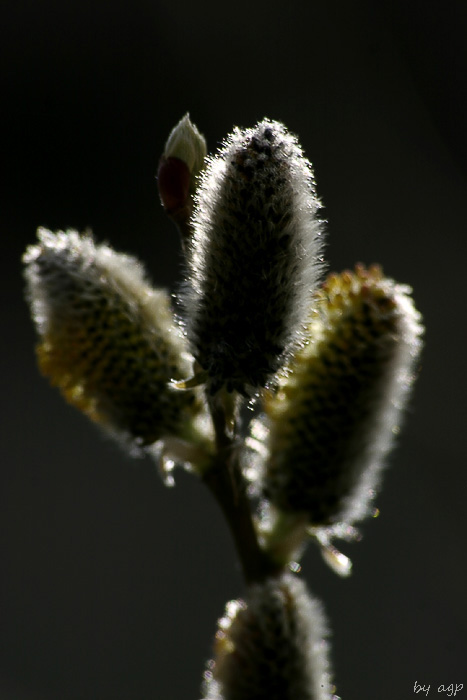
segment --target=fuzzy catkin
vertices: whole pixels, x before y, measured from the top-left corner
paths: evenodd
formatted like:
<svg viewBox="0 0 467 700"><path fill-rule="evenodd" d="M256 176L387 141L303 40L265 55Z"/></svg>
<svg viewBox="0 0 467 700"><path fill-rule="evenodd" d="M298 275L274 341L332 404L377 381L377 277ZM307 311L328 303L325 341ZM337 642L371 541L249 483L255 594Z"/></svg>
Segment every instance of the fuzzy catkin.
<svg viewBox="0 0 467 700"><path fill-rule="evenodd" d="M193 353L200 366L208 375L208 389L213 393L224 387L244 393L252 387L263 387L283 363L288 352L299 342L312 291L319 277L322 224L315 215L319 207L310 164L305 158L297 141L281 123L265 119L250 130L236 129L226 140L216 156L210 159L197 191L193 223L194 232L188 257L185 299L187 332Z"/></svg>
<svg viewBox="0 0 467 700"><path fill-rule="evenodd" d="M245 601L233 601L227 605L225 616L220 620L214 647L215 655L205 675L205 700L329 700L333 699L328 658L327 627L320 602L310 596L303 581L288 573L277 579L271 579L262 584L256 584L249 589Z"/></svg>
<svg viewBox="0 0 467 700"><path fill-rule="evenodd" d="M105 245L96 245L91 235L70 231L53 233L44 229L38 229L39 242L29 247L24 258L29 301L40 339L37 350L40 369L71 403L118 438L144 447L167 435L180 435L201 408L193 392L176 392L168 386L169 380L182 378L189 370L190 364L184 356L185 344L173 317L166 291L152 289L145 280L142 268L134 258L117 253Z"/></svg>
<svg viewBox="0 0 467 700"><path fill-rule="evenodd" d="M330 276L316 297L316 310L309 325L309 343L297 352L280 383L279 390L265 399L265 412L269 435L266 441L269 454L264 467L264 493L278 509L288 513L307 513L311 526L327 526L339 522L352 523L367 515L385 458L399 429L401 417L414 376L414 369L421 347L421 318L409 295L410 289L384 277L380 269L358 266L355 271Z"/></svg>

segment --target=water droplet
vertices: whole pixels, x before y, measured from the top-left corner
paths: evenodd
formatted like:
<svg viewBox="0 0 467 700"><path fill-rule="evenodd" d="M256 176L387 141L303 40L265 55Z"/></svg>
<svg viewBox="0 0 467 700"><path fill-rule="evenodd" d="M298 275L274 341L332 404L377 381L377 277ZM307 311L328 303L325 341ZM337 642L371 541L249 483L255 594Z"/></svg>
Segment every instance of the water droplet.
<svg viewBox="0 0 467 700"><path fill-rule="evenodd" d="M293 573L297 573L300 572L302 567L301 566L298 562L292 561L288 563L288 565L290 569Z"/></svg>

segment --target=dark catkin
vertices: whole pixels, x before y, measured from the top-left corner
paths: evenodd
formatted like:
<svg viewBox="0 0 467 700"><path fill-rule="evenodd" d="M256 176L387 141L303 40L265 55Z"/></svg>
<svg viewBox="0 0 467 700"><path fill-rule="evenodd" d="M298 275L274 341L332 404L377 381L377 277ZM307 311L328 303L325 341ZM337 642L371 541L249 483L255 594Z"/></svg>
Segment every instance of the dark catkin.
<svg viewBox="0 0 467 700"><path fill-rule="evenodd" d="M207 373L209 390L213 393L223 387L245 393L252 388L263 387L283 363L288 353L300 340L302 327L319 274L322 226L315 215L319 205L315 191L312 170L297 141L282 124L265 119L250 130L236 129L226 140L215 157L210 159L198 189L193 220L194 233L187 261L188 279L185 295L187 333L193 353L201 368Z"/></svg>
<svg viewBox="0 0 467 700"><path fill-rule="evenodd" d="M287 573L277 579L271 579L250 588L244 601L233 601L227 605L224 617L220 620L214 648L214 657L205 676L205 700L332 700L332 691L328 658L327 629L321 604L309 594L303 581Z"/></svg>
<svg viewBox="0 0 467 700"><path fill-rule="evenodd" d="M420 318L409 295L411 290L384 277L380 269L358 266L355 271L330 276L317 295L309 329L309 343L297 352L280 382L279 389L267 397L265 403L266 424L270 430L267 440L269 454L264 469L264 493L279 510L289 513L307 513L311 526L326 526L340 522L353 523L366 515L377 485L384 459L399 429L402 410L407 400L421 346L422 328Z"/></svg>
<svg viewBox="0 0 467 700"><path fill-rule="evenodd" d="M145 280L142 268L133 257L116 253L106 245L96 245L92 237L72 231L54 233L40 228L38 232L39 243L29 247L24 257L28 294L40 340L37 350L40 369L61 392L68 401L116 436L141 446L148 445L165 436L183 434L202 407L194 392L177 392L169 387L170 380L182 378L189 371L190 363L183 354L186 349L184 340L173 318L168 296L165 291L152 289Z"/></svg>

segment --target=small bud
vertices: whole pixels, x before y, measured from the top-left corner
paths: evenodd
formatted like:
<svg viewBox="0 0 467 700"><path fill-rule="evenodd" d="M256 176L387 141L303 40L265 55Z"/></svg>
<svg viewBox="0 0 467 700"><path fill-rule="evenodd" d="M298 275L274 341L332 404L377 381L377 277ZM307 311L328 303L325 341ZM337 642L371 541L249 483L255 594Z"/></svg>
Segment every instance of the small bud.
<svg viewBox="0 0 467 700"><path fill-rule="evenodd" d="M266 443L269 454L265 461L263 480L264 493L279 511L299 515L307 514L311 526L327 527L342 523L350 524L371 513L370 505L378 484L383 462L399 429L401 415L414 379L414 368L420 352L423 329L420 316L409 295L410 289L384 277L379 268L365 269L359 265L355 271L330 276L317 295L314 312L309 327L309 343L297 352L280 381L279 388L265 399L266 424L270 431Z"/></svg>
<svg viewBox="0 0 467 700"><path fill-rule="evenodd" d="M96 245L90 234L81 235L75 231L53 233L44 229L38 229L39 243L28 248L24 257L29 301L40 338L37 351L40 369L61 392L68 401L117 437L128 439L135 445L146 446L166 436L183 436L189 433L193 421L202 408L194 392L176 392L168 385L171 379L180 379L190 371L191 363L185 352L184 340L174 321L166 291L152 289L147 283L141 266L134 258L117 253L105 245Z"/></svg>
<svg viewBox="0 0 467 700"><path fill-rule="evenodd" d="M309 595L303 582L295 576L286 573L279 579L272 579L250 588L246 601L232 601L227 605L225 616L221 618L216 636L214 661L210 662L205 677L205 700L329 700L333 699L328 660L327 626L320 603Z"/></svg>
<svg viewBox="0 0 467 700"><path fill-rule="evenodd" d="M160 161L158 171L158 185L162 203L168 214L176 215L178 211L185 208L189 201L189 197L195 193L197 178L204 166L204 162L207 152L206 141L197 128L190 120L187 113L174 128L170 134Z"/></svg>
<svg viewBox="0 0 467 700"><path fill-rule="evenodd" d="M297 342L309 308L311 291L318 280L321 226L315 215L319 205L315 192L311 167L297 141L282 124L265 119L253 128L245 130L236 129L226 140L216 156L209 161L197 191L192 225L194 230L188 257L189 286L185 295L187 330L193 353L202 368L209 373L208 388L213 394L223 387L245 393L249 387L264 387Z"/></svg>

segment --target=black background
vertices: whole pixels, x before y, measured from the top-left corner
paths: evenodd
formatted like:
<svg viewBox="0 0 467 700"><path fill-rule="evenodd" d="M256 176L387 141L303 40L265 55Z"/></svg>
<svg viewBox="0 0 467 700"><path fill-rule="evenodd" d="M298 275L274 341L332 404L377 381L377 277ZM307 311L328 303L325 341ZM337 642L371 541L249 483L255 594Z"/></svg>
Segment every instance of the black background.
<svg viewBox="0 0 467 700"><path fill-rule="evenodd" d="M37 228L92 227L97 238L144 259L154 284L175 288L181 262L177 234L159 206L155 178L158 157L170 129L188 109L213 150L233 125L250 126L265 115L283 121L299 138L313 165L329 223L327 253L330 269L342 270L358 261L381 263L389 276L411 285L428 329L421 373L404 431L377 501L382 516L363 525L364 540L344 547L355 563L350 580L337 579L312 547L303 561L303 574L314 593L324 601L333 632L333 663L338 694L345 700L390 700L412 698L415 681L431 686L431 698L441 684L464 683L467 693L465 515L467 456L465 390L467 103L467 7L463 0L373 2L238 0L234 5L162 0L102 1L19 0L2 3L0 22L1 205L0 210L2 308L0 545L1 549L0 700L140 700L197 698L216 623L226 601L244 591L230 540L215 504L194 477L181 473L173 490L165 489L150 461L131 461L63 400L37 372L33 350L35 335L23 297L20 256Z"/></svg>

